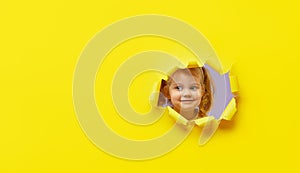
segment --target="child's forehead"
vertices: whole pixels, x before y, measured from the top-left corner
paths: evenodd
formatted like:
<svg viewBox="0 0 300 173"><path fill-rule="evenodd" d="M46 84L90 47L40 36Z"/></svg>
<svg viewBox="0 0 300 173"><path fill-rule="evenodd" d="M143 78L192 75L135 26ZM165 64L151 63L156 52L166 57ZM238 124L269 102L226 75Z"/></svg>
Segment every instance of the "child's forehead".
<svg viewBox="0 0 300 173"><path fill-rule="evenodd" d="M198 83L200 82L200 78L195 76L191 73L188 71L175 71L177 72L173 73L172 77L171 75L172 82L179 83Z"/></svg>
<svg viewBox="0 0 300 173"><path fill-rule="evenodd" d="M179 78L182 77L193 77L193 75L190 71L186 70L178 70L176 71L172 74L173 79L175 77Z"/></svg>
<svg viewBox="0 0 300 173"><path fill-rule="evenodd" d="M176 70L171 76L173 78L185 78L187 77L200 78L200 77L201 76L196 73L186 69L178 69L180 70Z"/></svg>

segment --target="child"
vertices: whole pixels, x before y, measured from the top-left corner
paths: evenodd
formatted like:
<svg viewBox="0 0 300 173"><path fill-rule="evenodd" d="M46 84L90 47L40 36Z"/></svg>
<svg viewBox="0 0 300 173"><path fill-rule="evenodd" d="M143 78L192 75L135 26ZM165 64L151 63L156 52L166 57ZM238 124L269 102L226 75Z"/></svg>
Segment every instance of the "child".
<svg viewBox="0 0 300 173"><path fill-rule="evenodd" d="M206 114L211 107L212 97L210 80L208 75L204 67L195 67L197 68L192 68L178 69L170 75L167 81L163 81L161 90L168 99L168 105L170 106L178 113L188 120L193 120L202 117L206 116Z"/></svg>

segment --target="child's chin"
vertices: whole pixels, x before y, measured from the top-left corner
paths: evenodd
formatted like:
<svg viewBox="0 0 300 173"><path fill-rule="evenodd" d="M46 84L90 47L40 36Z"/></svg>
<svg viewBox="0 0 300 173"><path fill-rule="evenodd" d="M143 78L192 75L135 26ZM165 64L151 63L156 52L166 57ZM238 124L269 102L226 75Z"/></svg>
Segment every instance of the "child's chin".
<svg viewBox="0 0 300 173"><path fill-rule="evenodd" d="M181 111L188 112L196 110L195 109L195 107L181 107Z"/></svg>

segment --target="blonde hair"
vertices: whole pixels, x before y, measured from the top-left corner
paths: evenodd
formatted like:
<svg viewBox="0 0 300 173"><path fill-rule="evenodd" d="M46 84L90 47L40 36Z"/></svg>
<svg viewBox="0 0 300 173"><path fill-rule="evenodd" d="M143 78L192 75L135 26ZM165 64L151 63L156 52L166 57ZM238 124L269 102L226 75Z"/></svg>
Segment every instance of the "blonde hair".
<svg viewBox="0 0 300 173"><path fill-rule="evenodd" d="M194 78L199 79L200 79L200 84L202 88L202 97L201 102L199 106L199 112L198 116L201 117L207 116L207 114L206 114L209 110L211 106L212 102L212 97L211 84L209 76L205 68L203 67L198 67L194 68L190 68L178 69L174 72L173 72L171 76L174 75L175 73L179 71L182 72L189 74L191 74ZM171 77L170 76L164 85L164 95L168 97L169 99L169 87L173 81Z"/></svg>

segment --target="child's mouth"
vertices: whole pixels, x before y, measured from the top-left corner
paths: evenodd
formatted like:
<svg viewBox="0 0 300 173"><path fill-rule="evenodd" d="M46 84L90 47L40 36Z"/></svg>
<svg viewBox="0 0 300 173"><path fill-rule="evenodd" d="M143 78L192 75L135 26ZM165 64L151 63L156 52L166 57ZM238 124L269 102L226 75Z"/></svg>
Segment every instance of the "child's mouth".
<svg viewBox="0 0 300 173"><path fill-rule="evenodd" d="M195 100L193 100L179 100L182 102L191 102Z"/></svg>

